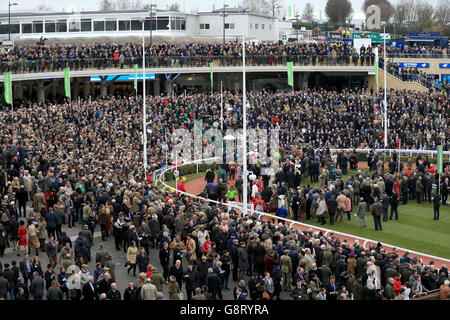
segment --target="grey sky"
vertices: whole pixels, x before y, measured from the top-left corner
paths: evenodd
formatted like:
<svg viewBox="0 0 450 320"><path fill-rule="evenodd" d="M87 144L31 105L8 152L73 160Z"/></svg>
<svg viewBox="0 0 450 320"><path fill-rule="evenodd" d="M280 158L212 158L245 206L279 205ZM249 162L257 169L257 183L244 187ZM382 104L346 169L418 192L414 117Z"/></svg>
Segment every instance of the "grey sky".
<svg viewBox="0 0 450 320"><path fill-rule="evenodd" d="M57 12L61 12L64 8L66 12L78 7L81 10L97 10L99 6L100 0L13 0L10 2L16 2L20 5L12 7L12 11L30 11L40 4L44 4L53 8ZM191 12L191 10L208 11L212 9L213 3L216 8L223 7L224 0L153 0L152 2L157 4L158 8L165 9L167 5L177 2L179 3L182 11L185 7L186 12ZM288 6L296 6L297 10L301 13L307 1L313 4L316 15L320 10L324 10L327 0L282 0L283 5L286 10ZM350 0L355 11L359 11L364 0ZM231 6L234 6L242 3L242 0L226 0L225 3ZM8 8L6 0L1 1L0 10L2 12L6 12ZM434 6L435 6L438 0L426 0ZM395 4L397 0L391 0L391 3ZM143 2L150 2L150 0L143 0Z"/></svg>

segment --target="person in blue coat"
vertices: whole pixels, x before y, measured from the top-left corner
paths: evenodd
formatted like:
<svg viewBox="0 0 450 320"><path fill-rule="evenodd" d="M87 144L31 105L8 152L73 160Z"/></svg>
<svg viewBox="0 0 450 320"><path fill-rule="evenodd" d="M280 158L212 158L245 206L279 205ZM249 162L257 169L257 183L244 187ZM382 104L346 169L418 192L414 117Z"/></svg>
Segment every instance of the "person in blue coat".
<svg viewBox="0 0 450 320"><path fill-rule="evenodd" d="M57 218L55 213L54 212L52 207L50 207L49 210L50 211L46 214L45 219L47 223L47 230L49 238L52 234L55 238L55 234L57 226Z"/></svg>
<svg viewBox="0 0 450 320"><path fill-rule="evenodd" d="M284 204L284 202L281 202L281 206L276 210L276 216L283 218L286 218L288 215L288 211Z"/></svg>
<svg viewBox="0 0 450 320"><path fill-rule="evenodd" d="M279 262L276 262L275 266L272 272L274 285L274 289L273 296L276 297L276 300L280 300L280 293L282 292L282 288L281 281L282 276Z"/></svg>

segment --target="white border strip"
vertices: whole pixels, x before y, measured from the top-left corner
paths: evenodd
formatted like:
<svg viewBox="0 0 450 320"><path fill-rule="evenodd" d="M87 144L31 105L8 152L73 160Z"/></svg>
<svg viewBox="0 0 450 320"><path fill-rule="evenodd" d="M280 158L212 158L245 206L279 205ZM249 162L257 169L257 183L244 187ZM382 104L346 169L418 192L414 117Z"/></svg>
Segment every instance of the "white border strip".
<svg viewBox="0 0 450 320"><path fill-rule="evenodd" d="M334 232L332 233L363 240L363 248L366 248L366 244L370 242L375 244L380 241L365 238L337 231L303 223L289 219L275 216L262 212L251 209L246 210L259 215L263 215L273 219L273 218L291 223L292 224L296 224L307 227L326 231L325 236L329 233ZM204 198L202 197L178 190L177 191L178 193L192 197L201 200L225 206L232 207L241 211L244 210L242 206L226 203ZM439 257L408 249L403 248L383 242L383 246L384 245L394 248L394 247L400 250L407 251L413 254L423 256L432 259L437 259L445 262L450 263L450 260L445 258ZM175 169L175 166L171 166L163 169L157 177L157 182L164 185L164 189L168 188L175 189L164 182L161 178L167 171ZM190 164L203 163L201 162L217 160L220 158L215 156L214 158L200 159L176 165L179 167Z"/></svg>

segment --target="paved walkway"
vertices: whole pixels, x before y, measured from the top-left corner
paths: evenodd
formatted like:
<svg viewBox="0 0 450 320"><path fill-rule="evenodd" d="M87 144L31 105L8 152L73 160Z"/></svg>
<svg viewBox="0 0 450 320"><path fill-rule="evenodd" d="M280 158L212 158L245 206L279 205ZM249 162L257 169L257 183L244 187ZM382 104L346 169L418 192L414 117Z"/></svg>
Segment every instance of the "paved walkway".
<svg viewBox="0 0 450 320"><path fill-rule="evenodd" d="M204 177L202 177L190 181L185 184L185 188L188 193L196 195L200 194L203 191L206 184ZM442 259L437 259L431 258L417 254L418 257L422 259L424 264L429 264L430 261L434 261L436 267L440 268L444 264L448 266L450 264L450 260ZM323 231L325 235L329 234L329 229L325 229L311 225L305 224L300 224L300 222L293 224L293 227L302 231L304 230L311 229L314 231ZM346 239L348 243L353 244L358 238L360 245L364 245L365 241L360 239L356 236L347 235L343 235L339 238ZM385 243L381 242L383 246L388 252L392 250L393 246L386 245ZM370 243L374 243L376 245L378 241L368 241L365 247L368 247ZM398 254L401 256L405 253L403 250L397 249ZM339 235L340 232L332 230L330 231ZM278 219L274 218L276 223L278 223ZM265 216L265 221L270 218ZM417 255L413 253L409 256L414 256ZM361 166L358 167L363 168L363 162ZM367 162L365 162L366 168L367 166Z"/></svg>

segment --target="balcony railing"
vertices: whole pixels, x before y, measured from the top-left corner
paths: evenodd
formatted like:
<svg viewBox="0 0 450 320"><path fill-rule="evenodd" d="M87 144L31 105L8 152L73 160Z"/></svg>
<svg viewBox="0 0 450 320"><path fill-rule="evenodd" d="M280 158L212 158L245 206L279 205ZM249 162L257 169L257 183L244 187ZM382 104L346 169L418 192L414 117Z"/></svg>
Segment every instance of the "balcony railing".
<svg viewBox="0 0 450 320"><path fill-rule="evenodd" d="M450 59L450 54L438 53L423 54L417 53L407 53L401 52L403 53L391 52L387 52L387 57L390 58L407 58L422 59L420 60L427 59Z"/></svg>
<svg viewBox="0 0 450 320"><path fill-rule="evenodd" d="M80 59L24 60L4 61L0 62L0 74L9 71L15 73L59 72L68 67L73 71L95 70L118 69L132 69L135 63L142 69L142 57L128 57L122 60L111 58L86 58ZM310 55L255 55L247 54L246 59L247 66L284 66L287 62L292 61L295 66L372 66L374 61L374 57L344 56ZM197 56L189 57L167 56L146 56L146 68L165 68L208 67L211 61L215 67L230 67L242 65L242 57L238 56Z"/></svg>
<svg viewBox="0 0 450 320"><path fill-rule="evenodd" d="M406 70L403 68L395 68L393 64L389 62L386 66L386 71L390 74L399 79L405 82L418 82L424 86L428 88L433 88L434 84L431 80L427 78L425 74L421 74L416 72L411 72L411 70ZM383 59L379 59L379 67L383 69L384 68L384 64Z"/></svg>

